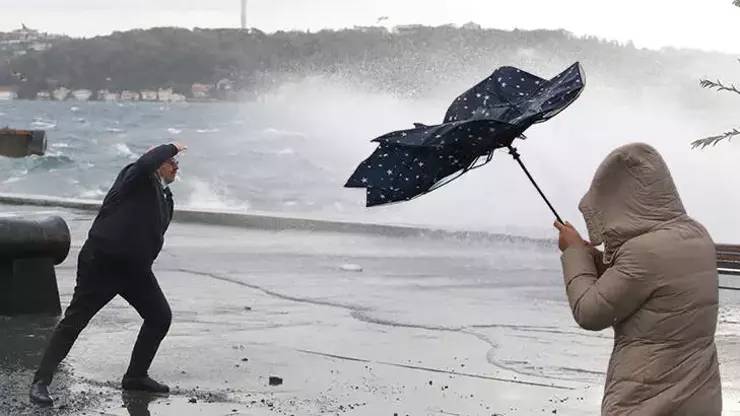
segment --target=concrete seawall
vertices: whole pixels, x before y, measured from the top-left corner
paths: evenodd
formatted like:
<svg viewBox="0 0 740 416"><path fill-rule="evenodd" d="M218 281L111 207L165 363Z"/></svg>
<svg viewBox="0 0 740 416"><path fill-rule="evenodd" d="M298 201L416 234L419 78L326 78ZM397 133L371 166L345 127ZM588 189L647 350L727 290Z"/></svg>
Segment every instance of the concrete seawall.
<svg viewBox="0 0 740 416"><path fill-rule="evenodd" d="M293 230L366 234L374 234L395 237L422 237L426 238L480 240L494 242L530 244L545 247L555 247L555 241L551 239L541 239L480 231L449 230L438 228L390 224L368 223L294 216L265 212L243 212L181 208L175 210L173 222L194 223L271 230ZM0 193L0 203L8 205L16 205L65 208L89 211L98 211L102 201L34 195Z"/></svg>
<svg viewBox="0 0 740 416"><path fill-rule="evenodd" d="M439 239L475 240L498 243L513 243L530 245L547 248L557 246L553 239L541 239L480 231L465 231L405 225L356 222L293 216L266 212L241 212L182 208L175 210L174 222L193 223L276 231L289 230L381 235L392 237L405 237ZM8 205L16 205L65 208L87 211L98 211L102 201L34 195L0 193L0 203ZM717 244L718 270L725 275L740 275L740 245Z"/></svg>

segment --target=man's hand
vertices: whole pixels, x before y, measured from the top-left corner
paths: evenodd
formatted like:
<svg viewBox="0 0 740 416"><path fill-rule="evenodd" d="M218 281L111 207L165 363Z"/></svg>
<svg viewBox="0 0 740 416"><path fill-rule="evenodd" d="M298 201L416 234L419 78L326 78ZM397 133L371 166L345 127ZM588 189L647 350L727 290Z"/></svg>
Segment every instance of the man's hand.
<svg viewBox="0 0 740 416"><path fill-rule="evenodd" d="M559 230L559 239L558 243L560 251L564 251L571 247L576 247L580 246L584 247L590 245L585 241L584 241L576 229L567 221L564 225L558 221L554 223L555 228Z"/></svg>
<svg viewBox="0 0 740 416"><path fill-rule="evenodd" d="M183 144L175 142L171 143L173 145L177 148L178 153L180 153L186 150L187 150L187 146Z"/></svg>

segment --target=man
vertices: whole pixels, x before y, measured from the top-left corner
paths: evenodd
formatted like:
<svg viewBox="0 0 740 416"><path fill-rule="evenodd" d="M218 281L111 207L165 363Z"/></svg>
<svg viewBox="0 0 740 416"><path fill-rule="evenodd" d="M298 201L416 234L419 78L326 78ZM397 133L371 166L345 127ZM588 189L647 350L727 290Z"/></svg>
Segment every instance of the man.
<svg viewBox="0 0 740 416"><path fill-rule="evenodd" d="M614 150L598 168L590 188L579 205L588 228L590 242L585 242L571 224L557 224L567 296L576 322L585 329L597 331L614 327L614 346L607 372L602 408L603 416L720 416L722 412L722 395L715 336L718 314L718 280L715 247L709 234L701 224L687 215L667 165L655 149L645 144L630 144ZM593 244L604 245L604 252L596 250Z"/></svg>
<svg viewBox="0 0 740 416"><path fill-rule="evenodd" d="M30 400L36 403L50 405L54 402L48 391L55 369L66 356L79 334L93 316L118 294L132 305L144 320L132 353L129 367L122 381L122 389L164 393L170 392L168 387L155 381L148 376L148 370L161 341L168 331L171 320L171 310L150 268L163 246L163 237L173 214L173 200L168 185L174 181L178 170L178 164L174 157L187 148L180 144L164 144L149 150L135 162L123 168L106 196L79 255L76 285L72 300L63 318L54 331L30 390Z"/></svg>

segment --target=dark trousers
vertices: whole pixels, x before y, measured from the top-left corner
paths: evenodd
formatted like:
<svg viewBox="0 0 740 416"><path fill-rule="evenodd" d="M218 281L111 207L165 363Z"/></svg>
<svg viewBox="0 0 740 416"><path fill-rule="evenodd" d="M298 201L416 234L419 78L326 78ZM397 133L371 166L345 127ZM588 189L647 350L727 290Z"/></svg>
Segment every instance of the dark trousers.
<svg viewBox="0 0 740 416"><path fill-rule="evenodd" d="M79 253L76 285L71 303L65 312L65 316L55 329L33 381L49 384L58 365L66 356L80 333L96 313L117 295L121 296L135 308L144 321L137 338L126 375L135 377L146 376L161 341L168 331L171 321L171 310L149 266L135 266L130 262L106 257L97 251L87 242Z"/></svg>

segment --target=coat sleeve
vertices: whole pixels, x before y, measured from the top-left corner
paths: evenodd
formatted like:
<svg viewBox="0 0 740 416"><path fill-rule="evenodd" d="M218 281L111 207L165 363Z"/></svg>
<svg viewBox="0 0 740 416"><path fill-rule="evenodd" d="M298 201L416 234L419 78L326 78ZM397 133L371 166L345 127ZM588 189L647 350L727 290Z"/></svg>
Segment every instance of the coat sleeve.
<svg viewBox="0 0 740 416"><path fill-rule="evenodd" d="M597 248L591 247L591 253L596 269L597 277L601 277L602 274L606 271L607 267L603 262L603 252Z"/></svg>
<svg viewBox="0 0 740 416"><path fill-rule="evenodd" d="M122 188L126 188L131 184L143 177L148 177L156 171L164 162L173 157L178 153L177 147L172 144L163 144L152 149L141 156L130 168L126 170L122 179Z"/></svg>
<svg viewBox="0 0 740 416"><path fill-rule="evenodd" d="M654 290L654 284L646 272L648 259L646 253L629 247L623 247L611 267L607 268L600 276L592 249L587 247L573 247L566 250L561 257L567 296L575 320L584 329L598 331L617 324L633 314L648 298Z"/></svg>

